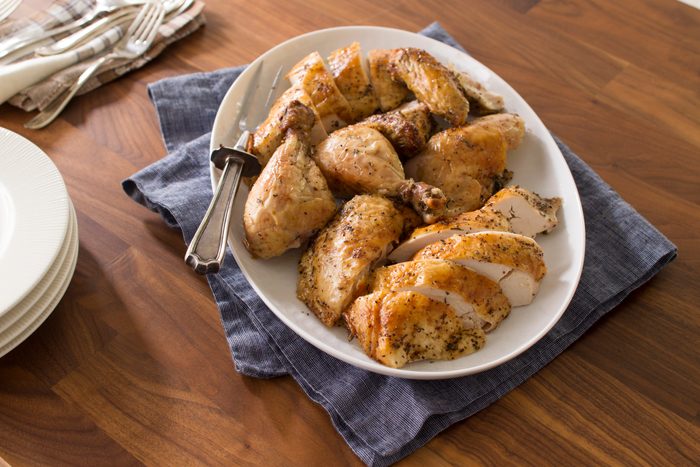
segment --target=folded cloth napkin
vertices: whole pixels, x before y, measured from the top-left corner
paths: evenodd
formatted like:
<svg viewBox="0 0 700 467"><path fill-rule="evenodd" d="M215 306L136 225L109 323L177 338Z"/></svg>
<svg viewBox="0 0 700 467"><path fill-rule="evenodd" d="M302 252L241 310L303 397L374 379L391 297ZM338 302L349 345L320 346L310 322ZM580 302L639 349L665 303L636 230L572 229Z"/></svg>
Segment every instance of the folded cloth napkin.
<svg viewBox="0 0 700 467"><path fill-rule="evenodd" d="M99 56L110 52L113 45L117 43L129 27L128 23L115 27L79 49L82 61L53 75L40 83L29 87L10 99L9 103L26 111L42 110L57 96L73 84L84 70ZM79 90L78 95L84 94L130 71L141 67L157 56L170 44L192 33L206 22L203 13L204 3L196 1L190 8L165 22L161 26L153 43L147 52L133 60L117 60L106 65ZM0 42L15 33L22 34L27 31L42 32L72 22L89 12L95 5L94 1L75 0L68 2L58 2L33 18L11 21L0 27Z"/></svg>
<svg viewBox="0 0 700 467"><path fill-rule="evenodd" d="M374 374L354 367L329 356L307 343L288 328L268 309L246 281L229 252L221 273L207 276L221 313L221 319L238 372L255 377L292 376L309 396L327 410L334 425L356 454L369 465L384 465L397 461L420 447L442 430L486 407L523 382L564 350L632 291L651 278L676 256L676 247L624 201L563 143L557 140L575 179L584 208L587 238L585 264L577 292L563 317L546 336L519 357L486 372L457 379L438 381L412 381ZM164 139L169 155L123 182L124 191L135 200L160 214L169 226L181 228L186 242L190 241L211 198L208 155L211 128L217 108L226 91L243 69L239 67L163 80L151 85L148 90L157 110ZM420 33L460 48L438 24L434 23Z"/></svg>

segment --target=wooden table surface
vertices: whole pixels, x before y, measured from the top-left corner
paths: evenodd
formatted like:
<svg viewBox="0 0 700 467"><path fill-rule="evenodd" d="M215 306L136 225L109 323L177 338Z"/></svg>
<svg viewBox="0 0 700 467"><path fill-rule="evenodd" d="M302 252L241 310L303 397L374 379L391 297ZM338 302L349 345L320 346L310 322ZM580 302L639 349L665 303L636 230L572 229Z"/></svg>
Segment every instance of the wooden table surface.
<svg viewBox="0 0 700 467"><path fill-rule="evenodd" d="M46 151L63 174L78 214L80 249L76 273L63 301L36 333L0 361L0 457L12 465L111 464L190 465L194 464L357 465L361 463L334 429L324 409L309 400L290 377L259 381L236 374L209 287L183 264L184 245L179 232L167 228L158 217L124 196L119 181L165 155L155 116L146 93L147 84L165 77L247 63L279 42L307 31L341 25L382 25L417 31L436 19L478 59L504 78L529 102L545 123L622 195L679 247L679 257L652 281L640 288L551 364L489 408L449 428L401 463L408 465L641 463L678 465L699 464L700 346L700 234L700 11L674 0L636 1L423 1L325 0L253 1L207 0L207 27L173 46L148 66L74 101L55 123L43 131L24 130L25 113L7 105L0 107L0 125L24 135ZM17 14L25 14L47 5L45 0L26 0Z"/></svg>

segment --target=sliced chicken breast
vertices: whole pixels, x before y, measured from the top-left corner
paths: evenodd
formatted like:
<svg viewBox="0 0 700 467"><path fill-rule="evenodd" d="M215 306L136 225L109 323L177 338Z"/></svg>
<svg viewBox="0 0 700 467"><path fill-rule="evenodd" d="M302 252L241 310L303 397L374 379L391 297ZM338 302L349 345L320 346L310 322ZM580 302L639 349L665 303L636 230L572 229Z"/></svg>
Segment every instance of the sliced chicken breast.
<svg viewBox="0 0 700 467"><path fill-rule="evenodd" d="M409 208L395 204L388 199L377 195L360 195L350 200L327 226L321 230L312 244L302 256L299 265L299 275L297 287L297 295L319 318L327 327L335 325L346 307L358 296L366 293L370 270L385 258L386 254L405 232L419 224L419 217Z"/></svg>
<svg viewBox="0 0 700 467"><path fill-rule="evenodd" d="M363 64L359 42L354 42L350 45L336 50L330 54L327 60L332 75L338 88L348 101L352 112L353 119L350 123L358 121L373 114L379 107L379 102L374 93Z"/></svg>
<svg viewBox="0 0 700 467"><path fill-rule="evenodd" d="M542 197L536 193L527 190L519 186L515 185L503 188L489 199L482 210L490 210L502 213L510 223L512 232L534 238L538 233L550 232L557 226L558 222L556 214L562 203L562 199L557 197L549 198Z"/></svg>
<svg viewBox="0 0 700 467"><path fill-rule="evenodd" d="M543 251L532 238L508 232L493 232L488 231L468 234L459 234L427 246L415 255L414 260L437 259L450 260L486 276L499 283L500 287L512 306L522 306L530 303L539 289L540 282L546 273Z"/></svg>
<svg viewBox="0 0 700 467"><path fill-rule="evenodd" d="M309 95L320 117L325 129L329 132L353 122L353 115L350 105L336 85L333 77L326 68L322 58L318 52L313 52L305 57L294 66L286 76L289 80L292 86L299 86Z"/></svg>
<svg viewBox="0 0 700 467"><path fill-rule="evenodd" d="M392 50L380 49L369 50L367 58L369 65L370 77L372 88L379 101L381 111L386 112L395 109L404 102L411 92L408 89L402 82L396 81L392 78L390 67L390 61L394 52Z"/></svg>
<svg viewBox="0 0 700 467"><path fill-rule="evenodd" d="M510 223L504 215L497 211L489 210L479 210L462 213L445 221L415 229L410 236L389 254L388 259L392 262L408 261L421 249L429 245L454 235L488 230L493 231L510 231Z"/></svg>
<svg viewBox="0 0 700 467"><path fill-rule="evenodd" d="M416 292L389 292L381 291L357 298L344 314L345 321L352 337L356 337L367 355L385 365L395 368L400 368L411 362L422 360L450 360L471 353L483 347L485 340L483 329L465 327L451 306Z"/></svg>
<svg viewBox="0 0 700 467"><path fill-rule="evenodd" d="M451 261L430 259L424 260L410 261L380 268L375 271L372 287L373 292L380 290L397 292L404 291L417 292L435 300L448 304L454 309L465 327L484 329L485 333L492 330L510 313L511 305L499 286L495 281Z"/></svg>

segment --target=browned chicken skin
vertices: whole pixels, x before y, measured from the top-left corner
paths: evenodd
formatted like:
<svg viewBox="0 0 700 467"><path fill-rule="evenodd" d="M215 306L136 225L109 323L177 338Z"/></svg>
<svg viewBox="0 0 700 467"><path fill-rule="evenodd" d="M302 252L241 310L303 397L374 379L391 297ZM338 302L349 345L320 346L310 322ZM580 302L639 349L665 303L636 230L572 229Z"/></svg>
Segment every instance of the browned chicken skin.
<svg viewBox="0 0 700 467"><path fill-rule="evenodd" d="M397 292L379 291L357 299L343 315L352 336L357 338L367 355L385 365L395 368L400 368L410 362L429 359L440 360L450 360L473 352L481 348L485 342L485 335L483 329L465 327L451 306L418 293L410 291Z"/></svg>
<svg viewBox="0 0 700 467"><path fill-rule="evenodd" d="M374 93L368 77L363 67L360 46L358 42L354 42L350 45L336 50L329 55L328 60L329 67L338 88L347 100L351 108L353 119L351 123L362 119L374 113L379 108L379 102Z"/></svg>
<svg viewBox="0 0 700 467"><path fill-rule="evenodd" d="M393 49L390 54L390 70L394 80L405 83L409 90L413 92L418 100L427 104L431 112L442 117L455 126L464 125L468 120L469 104L454 76L449 70L426 51L415 48Z"/></svg>
<svg viewBox="0 0 700 467"><path fill-rule="evenodd" d="M370 269L385 258L386 252L394 246L405 232L415 227L419 222L418 216L410 209L403 206L398 206L388 199L377 195L359 195L347 202L336 216L319 234L300 260L297 295L319 318L327 327L335 325L346 307L358 296L366 292Z"/></svg>
<svg viewBox="0 0 700 467"><path fill-rule="evenodd" d="M429 111L425 104L417 103L407 103L413 107L403 106L391 112L373 115L358 123L360 124L375 129L384 135L391 143L399 155L406 158L414 155L424 147L430 137L431 123Z"/></svg>
<svg viewBox="0 0 700 467"><path fill-rule="evenodd" d="M408 176L441 188L448 199L448 216L480 208L499 186L508 180L509 172L506 171L506 151L518 146L524 134L524 122L519 116L512 114L497 114L479 118L469 125L448 129L432 136L424 150L407 162L405 168Z"/></svg>
<svg viewBox="0 0 700 467"><path fill-rule="evenodd" d="M440 190L425 183L416 183L412 180L406 180L401 162L391 143L378 131L363 124L356 124L333 132L328 138L317 145L314 158L334 193L340 196L348 196L354 194L373 193L400 198L414 207L422 216L426 223L435 222L444 215L445 197Z"/></svg>
<svg viewBox="0 0 700 467"><path fill-rule="evenodd" d="M394 51L383 49L375 49L369 51L367 56L369 65L371 83L375 94L379 100L381 112L386 112L394 109L404 102L410 93L407 87L401 82L395 81L392 76L390 68L390 61Z"/></svg>
<svg viewBox="0 0 700 467"><path fill-rule="evenodd" d="M314 233L324 226L337 210L335 200L320 171L310 156L309 133L314 122L314 114L310 109L297 101L293 101L287 108L281 126L285 133L285 141L277 149L252 187L245 204L243 222L247 241L246 246L253 255L260 258L268 258L281 255L290 248L298 247Z"/></svg>

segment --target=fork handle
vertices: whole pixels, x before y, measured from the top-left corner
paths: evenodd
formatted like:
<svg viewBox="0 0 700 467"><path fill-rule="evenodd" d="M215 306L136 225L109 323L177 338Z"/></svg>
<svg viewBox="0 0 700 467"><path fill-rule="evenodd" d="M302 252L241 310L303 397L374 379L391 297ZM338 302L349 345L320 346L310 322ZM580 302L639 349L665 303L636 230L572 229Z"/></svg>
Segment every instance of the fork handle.
<svg viewBox="0 0 700 467"><path fill-rule="evenodd" d="M76 81L69 88L65 90L50 102L47 107L26 123L24 126L30 129L39 129L44 127L51 123L63 110L79 90L97 71L100 67L111 58L107 55L96 60L87 68L83 71Z"/></svg>
<svg viewBox="0 0 700 467"><path fill-rule="evenodd" d="M184 261L199 274L218 273L223 262L231 218L231 214L234 198L240 184L240 180L243 167L243 163L235 158L229 158L226 162L220 180L207 211L187 250ZM243 150L248 140L250 133L244 131L234 149Z"/></svg>
<svg viewBox="0 0 700 467"><path fill-rule="evenodd" d="M0 67L0 105L22 90L77 62L79 58L78 54L74 52L68 52L48 57L42 57L28 60L14 64Z"/></svg>

